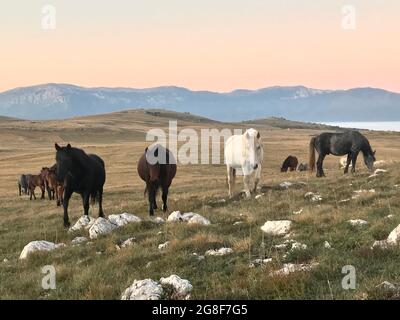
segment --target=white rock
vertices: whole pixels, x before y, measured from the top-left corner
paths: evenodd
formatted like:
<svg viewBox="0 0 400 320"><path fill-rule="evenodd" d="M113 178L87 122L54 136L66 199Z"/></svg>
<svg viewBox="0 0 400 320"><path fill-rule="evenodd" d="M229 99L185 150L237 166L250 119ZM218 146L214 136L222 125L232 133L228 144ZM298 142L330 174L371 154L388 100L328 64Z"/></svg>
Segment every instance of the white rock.
<svg viewBox="0 0 400 320"><path fill-rule="evenodd" d="M78 245L87 241L89 240L85 237L76 237L70 242L74 245Z"/></svg>
<svg viewBox="0 0 400 320"><path fill-rule="evenodd" d="M167 248L169 246L170 242L168 241L167 241L164 243L159 245L158 248L159 250L163 250Z"/></svg>
<svg viewBox="0 0 400 320"><path fill-rule="evenodd" d="M322 201L322 199L321 195L311 192L307 192L304 196L307 200L308 199L313 202L317 202Z"/></svg>
<svg viewBox="0 0 400 320"><path fill-rule="evenodd" d="M396 290L396 286L393 284L387 281L385 281L376 286L376 288L387 290Z"/></svg>
<svg viewBox="0 0 400 320"><path fill-rule="evenodd" d="M4 258L3 261L5 263L7 263L9 260L6 258Z"/></svg>
<svg viewBox="0 0 400 320"><path fill-rule="evenodd" d="M255 197L256 201L257 200L263 197L262 196L261 194L257 195Z"/></svg>
<svg viewBox="0 0 400 320"><path fill-rule="evenodd" d="M293 183L285 181L285 182L280 183L279 185L282 189L283 188L287 189L293 185Z"/></svg>
<svg viewBox="0 0 400 320"><path fill-rule="evenodd" d="M205 255L214 256L221 256L229 254L233 252L234 251L230 248L221 248L217 250L209 250L205 252Z"/></svg>
<svg viewBox="0 0 400 320"><path fill-rule="evenodd" d="M145 279L143 280L135 280L131 286L126 289L122 295L121 300L159 300L163 294L163 290L161 285L151 279Z"/></svg>
<svg viewBox="0 0 400 320"><path fill-rule="evenodd" d="M134 244L135 242L135 237L130 237L132 238L129 238L123 242L122 242L120 246L121 248L125 248L130 246Z"/></svg>
<svg viewBox="0 0 400 320"><path fill-rule="evenodd" d="M254 268L256 266L264 266L271 262L272 262L272 258L267 258L265 259L256 259L252 261L249 265L250 268Z"/></svg>
<svg viewBox="0 0 400 320"><path fill-rule="evenodd" d="M274 245L274 248L279 250L282 249L286 249L287 245L288 244L283 243L283 244Z"/></svg>
<svg viewBox="0 0 400 320"><path fill-rule="evenodd" d="M329 249L331 248L331 246L329 242L327 241L325 241L324 244L324 248Z"/></svg>
<svg viewBox="0 0 400 320"><path fill-rule="evenodd" d="M282 268L276 271L270 273L270 276L277 276L275 275L281 276L285 276L293 272L304 271L309 271L319 265L318 263L306 264L298 264L286 263L288 264L284 264Z"/></svg>
<svg viewBox="0 0 400 320"><path fill-rule="evenodd" d="M187 222L196 214L192 212L187 212L189 213L184 213L182 216L182 220L186 222Z"/></svg>
<svg viewBox="0 0 400 320"><path fill-rule="evenodd" d="M41 251L50 251L66 245L62 243L56 244L55 243L42 240L38 240L40 241L33 241L27 244L23 249L20 255L19 259L26 259L32 252Z"/></svg>
<svg viewBox="0 0 400 320"><path fill-rule="evenodd" d="M293 214L296 215L301 214L303 211L303 209L301 209L297 211L293 211Z"/></svg>
<svg viewBox="0 0 400 320"><path fill-rule="evenodd" d="M203 255L199 255L196 253L191 254L199 261L206 259L205 258Z"/></svg>
<svg viewBox="0 0 400 320"><path fill-rule="evenodd" d="M110 233L118 226L114 224L113 224L108 220L104 218L100 217L96 219L96 220L91 227L90 226L89 233L90 239L95 239L99 236L101 235L105 235Z"/></svg>
<svg viewBox="0 0 400 320"><path fill-rule="evenodd" d="M167 222L176 222L183 221L183 219L182 215L180 211L176 211L172 212L169 216L168 215Z"/></svg>
<svg viewBox="0 0 400 320"><path fill-rule="evenodd" d="M378 248L383 249L387 249L389 245L389 244L387 240L376 240L373 244L371 248L372 249Z"/></svg>
<svg viewBox="0 0 400 320"><path fill-rule="evenodd" d="M78 231L82 229L88 229L93 225L96 220L95 218L85 215L83 215L83 216L79 218L77 222L71 227L69 228L69 232Z"/></svg>
<svg viewBox="0 0 400 320"><path fill-rule="evenodd" d="M354 219L346 221L351 224L353 226L364 226L368 224L368 222L364 220L360 219Z"/></svg>
<svg viewBox="0 0 400 320"><path fill-rule="evenodd" d="M387 239L387 242L390 244L399 244L400 242L400 223L389 235Z"/></svg>
<svg viewBox="0 0 400 320"><path fill-rule="evenodd" d="M174 289L175 294L180 297L187 298L191 291L192 291L193 287L189 281L185 279L183 279L176 275L172 275L166 278L161 277L160 281L161 285L169 285L173 287Z"/></svg>
<svg viewBox="0 0 400 320"><path fill-rule="evenodd" d="M243 224L243 221L237 221L232 224L234 225L238 225Z"/></svg>
<svg viewBox="0 0 400 320"><path fill-rule="evenodd" d="M387 219L391 219L395 216L392 214L390 214L386 216Z"/></svg>
<svg viewBox="0 0 400 320"><path fill-rule="evenodd" d="M382 160L378 160L380 161L375 161L374 164L375 167L378 167L386 164L386 161Z"/></svg>
<svg viewBox="0 0 400 320"><path fill-rule="evenodd" d="M349 198L341 200L337 201L340 203L342 203L348 202L352 199Z"/></svg>
<svg viewBox="0 0 400 320"><path fill-rule="evenodd" d="M123 213L121 214L116 214L110 215L108 216L108 220L113 224L119 227L125 226L127 224L133 222L141 222L141 219L138 217L132 214L127 213Z"/></svg>
<svg viewBox="0 0 400 320"><path fill-rule="evenodd" d="M210 225L210 221L204 217L198 214L195 214L188 220L188 224L197 224L206 225Z"/></svg>
<svg viewBox="0 0 400 320"><path fill-rule="evenodd" d="M383 169L376 169L373 174L368 177L369 178L373 178L378 176L383 173L387 172L387 170Z"/></svg>
<svg viewBox="0 0 400 320"><path fill-rule="evenodd" d="M305 244L300 243L298 242L294 242L292 245L290 250L292 251L299 250L303 250L307 249L307 245Z"/></svg>
<svg viewBox="0 0 400 320"><path fill-rule="evenodd" d="M152 265L152 262L151 261L147 263L145 267L148 268Z"/></svg>
<svg viewBox="0 0 400 320"><path fill-rule="evenodd" d="M157 217L152 221L155 222L157 224L164 224L165 222L165 220L161 217Z"/></svg>
<svg viewBox="0 0 400 320"><path fill-rule="evenodd" d="M288 220L278 220L274 221L267 221L261 228L261 230L267 234L272 235L283 235L287 234L290 230L292 223L292 221Z"/></svg>

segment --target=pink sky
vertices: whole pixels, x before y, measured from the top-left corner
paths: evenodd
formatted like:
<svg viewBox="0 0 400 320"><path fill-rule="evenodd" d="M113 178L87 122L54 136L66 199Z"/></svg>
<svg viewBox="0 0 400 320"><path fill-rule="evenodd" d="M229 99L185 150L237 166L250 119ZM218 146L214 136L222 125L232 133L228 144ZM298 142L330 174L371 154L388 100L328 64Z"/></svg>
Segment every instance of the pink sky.
<svg viewBox="0 0 400 320"><path fill-rule="evenodd" d="M84 1L52 1L57 10L56 29L51 31L41 30L41 9L44 1L4 0L0 6L0 39L1 43L0 78L0 92L16 87L52 82L69 83L91 87L98 86L150 87L165 85L175 85L197 90L228 91L238 88L252 89L276 85L303 85L316 88L331 89L371 86L400 92L400 22L400 1L353 0L356 11L356 30L343 30L341 26L343 1L320 1L324 4L308 0L267 1L256 0L244 1L205 0L195 5L182 0L158 1L133 1L117 0L107 5L92 0ZM20 9L23 3L25 10Z"/></svg>

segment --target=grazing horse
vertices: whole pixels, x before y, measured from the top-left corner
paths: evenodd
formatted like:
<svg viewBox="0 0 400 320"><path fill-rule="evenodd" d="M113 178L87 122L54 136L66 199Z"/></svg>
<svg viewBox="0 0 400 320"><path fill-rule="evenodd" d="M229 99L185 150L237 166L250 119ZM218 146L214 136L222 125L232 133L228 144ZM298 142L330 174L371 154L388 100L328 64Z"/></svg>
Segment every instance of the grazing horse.
<svg viewBox="0 0 400 320"><path fill-rule="evenodd" d="M290 171L295 171L297 167L298 163L298 161L297 157L289 155L284 161L281 168L281 172L287 172L290 167Z"/></svg>
<svg viewBox="0 0 400 320"><path fill-rule="evenodd" d="M36 201L36 197L34 191L36 187L39 187L41 190L41 199L44 199L45 197L45 186L44 181L41 175L40 174L38 175L31 175L29 178L28 187L30 195L30 200L32 200L32 195Z"/></svg>
<svg viewBox="0 0 400 320"><path fill-rule="evenodd" d="M92 154L86 154L82 149L74 148L69 143L66 147L62 147L55 143L56 155L56 177L57 181L62 182L64 187L63 203L64 215L64 226L66 227L70 226L68 211L69 200L74 192L80 194L83 202L84 214L88 216L89 210L89 198L97 199L99 204L99 218L104 216L102 207L103 189L106 177L105 166L104 161L96 155Z"/></svg>
<svg viewBox="0 0 400 320"><path fill-rule="evenodd" d="M146 183L145 194L148 193L149 211L150 216L154 215L154 210L157 209L156 198L157 192L161 187L162 193L162 198L163 204L162 208L163 212L167 212L167 201L169 189L173 179L176 175L177 167L175 158L169 150L160 145L155 145L145 149L145 153L140 158L138 162L137 170L140 177Z"/></svg>
<svg viewBox="0 0 400 320"><path fill-rule="evenodd" d="M251 193L250 188L250 179L253 172L255 176L253 192L255 192L260 179L263 159L263 148L260 133L252 128L247 130L243 135L234 135L228 138L225 145L225 160L227 169L229 192L229 197L232 198L234 190L236 174L237 169L241 169L244 177L243 178L245 189L246 197L250 197Z"/></svg>
<svg viewBox="0 0 400 320"><path fill-rule="evenodd" d="M343 173L347 175L350 162L352 162L352 171L354 174L357 157L360 151L363 153L364 158L364 162L368 169L372 172L375 159L375 151L372 151L370 144L367 138L357 131L347 131L343 133L323 133L315 137L311 138L309 147L310 149L309 165L312 172L315 168L315 151L316 149L319 155L317 163L317 177L321 177L325 176L323 169L323 162L326 155L332 154L338 156L342 156L347 154L347 163Z"/></svg>
<svg viewBox="0 0 400 320"><path fill-rule="evenodd" d="M29 185L29 179L31 175L29 174L22 174L19 178L17 182L18 187L19 191L19 196L23 195L22 194L22 193L26 195L27 193L28 195Z"/></svg>

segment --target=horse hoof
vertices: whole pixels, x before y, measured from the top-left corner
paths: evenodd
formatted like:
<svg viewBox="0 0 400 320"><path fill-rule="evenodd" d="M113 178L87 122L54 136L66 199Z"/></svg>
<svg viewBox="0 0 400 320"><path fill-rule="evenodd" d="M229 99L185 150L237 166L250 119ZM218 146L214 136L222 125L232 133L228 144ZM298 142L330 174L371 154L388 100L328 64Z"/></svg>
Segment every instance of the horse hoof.
<svg viewBox="0 0 400 320"><path fill-rule="evenodd" d="M162 209L163 210L161 211L166 212L168 208L167 208L166 204L165 207L163 204Z"/></svg>

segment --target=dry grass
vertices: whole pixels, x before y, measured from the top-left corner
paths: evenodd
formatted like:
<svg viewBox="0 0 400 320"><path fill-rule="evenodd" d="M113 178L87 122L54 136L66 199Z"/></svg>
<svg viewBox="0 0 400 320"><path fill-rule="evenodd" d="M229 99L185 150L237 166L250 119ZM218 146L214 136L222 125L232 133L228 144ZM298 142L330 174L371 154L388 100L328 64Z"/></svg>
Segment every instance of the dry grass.
<svg viewBox="0 0 400 320"><path fill-rule="evenodd" d="M174 273L190 280L194 287L192 298L273 299L323 299L364 298L366 293L371 298L378 298L384 295L373 288L383 280L394 281L399 275L400 251L396 249L370 251L373 240L385 238L400 222L399 190L393 186L400 183L398 164L395 160L400 158L400 134L373 132L365 132L380 159L388 161L388 173L370 181L360 156L357 175L343 176L338 167L338 158L328 157L325 163L327 178L319 179L306 173L280 173L279 169L282 161L289 154L297 155L300 162L306 162L310 136L321 131L310 129L280 129L265 125L261 122L254 124L262 133L265 151L265 164L263 168L263 183L273 185L285 181L302 181L308 184L302 189L270 190L258 201L239 199L216 204L215 200L226 198L225 168L221 165L197 165L179 166L171 191L168 209L198 212L211 220L212 225L207 227L178 224L160 226L148 221L127 226L95 241L92 245L70 246L70 242L76 235L86 235L85 232L69 233L62 227L62 210L49 201L33 200L17 195L16 179L20 173L38 173L41 167L54 164L54 142L68 143L99 155L106 161L107 181L105 186L104 209L106 214L130 212L148 220L147 203L143 196L143 184L136 174L136 162L146 146L145 132L152 127L166 128L169 119L178 119L179 128L246 128L252 124L222 124L184 114L166 113L154 117L141 110L61 121L29 121L0 120L0 259L8 258L9 262L0 262L0 298L93 299L118 299L121 293L134 279L151 278L156 279ZM281 238L265 237L259 228L267 219L283 219L294 220L294 239L308 245L308 250L283 256L284 252L276 250L273 246L282 242ZM17 260L23 247L32 240L45 240L67 243L68 247L49 253L38 253L23 262ZM268 277L269 271L277 269L285 262L308 262L318 261L320 266L310 273L297 273L284 277ZM57 290L48 292L41 288L41 267L47 264L55 265L57 272ZM341 267L352 263L357 269L357 290L344 291L341 287ZM234 253L224 257L209 257L202 261L195 259L191 253L204 254L205 250L223 247L233 247ZM82 215L81 199L74 195L70 208L70 218L73 223ZM274 257L273 263L265 268L248 268L249 261L259 257ZM377 192L346 203L338 201L351 197L354 190L375 188ZM118 252L114 245L132 236L136 236L136 245ZM319 204L311 203L303 198L307 191L319 192L325 199ZM364 218L371 223L365 228L355 228L348 225L346 219ZM171 241L171 246L161 253L157 246L166 241ZM333 249L329 251L323 247L324 240L330 241ZM301 208L303 212L299 216L291 213ZM390 220L385 218L389 213L395 216ZM97 217L97 208L90 213ZM232 225L237 221L244 221L238 225Z"/></svg>

